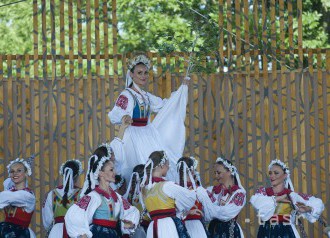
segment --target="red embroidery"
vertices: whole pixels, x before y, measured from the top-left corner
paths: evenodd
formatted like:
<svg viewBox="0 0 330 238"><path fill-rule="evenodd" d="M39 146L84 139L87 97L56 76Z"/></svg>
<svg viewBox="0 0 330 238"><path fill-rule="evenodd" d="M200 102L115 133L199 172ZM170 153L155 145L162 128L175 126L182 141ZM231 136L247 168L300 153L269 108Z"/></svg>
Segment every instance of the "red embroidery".
<svg viewBox="0 0 330 238"><path fill-rule="evenodd" d="M233 203L237 206L242 206L244 202L245 197L244 193L240 192L239 193L238 192L230 202L231 205Z"/></svg>
<svg viewBox="0 0 330 238"><path fill-rule="evenodd" d="M310 196L311 198L312 196L307 194L301 193L297 193L305 200L309 200Z"/></svg>
<svg viewBox="0 0 330 238"><path fill-rule="evenodd" d="M124 210L128 210L130 208L131 204L124 198L122 198L122 202L123 204Z"/></svg>
<svg viewBox="0 0 330 238"><path fill-rule="evenodd" d="M117 106L123 109L124 110L128 109L127 108L128 102L128 98L126 96L122 95L121 94L117 100L116 105Z"/></svg>
<svg viewBox="0 0 330 238"><path fill-rule="evenodd" d="M261 187L257 189L256 193L259 193L266 196L267 195L265 187Z"/></svg>
<svg viewBox="0 0 330 238"><path fill-rule="evenodd" d="M207 190L207 193L210 199L213 203L217 200L216 199L213 195L213 193L211 193L211 192Z"/></svg>
<svg viewBox="0 0 330 238"><path fill-rule="evenodd" d="M78 201L77 206L78 206L82 209L86 210L88 206L91 199L91 197L87 195L83 197Z"/></svg>

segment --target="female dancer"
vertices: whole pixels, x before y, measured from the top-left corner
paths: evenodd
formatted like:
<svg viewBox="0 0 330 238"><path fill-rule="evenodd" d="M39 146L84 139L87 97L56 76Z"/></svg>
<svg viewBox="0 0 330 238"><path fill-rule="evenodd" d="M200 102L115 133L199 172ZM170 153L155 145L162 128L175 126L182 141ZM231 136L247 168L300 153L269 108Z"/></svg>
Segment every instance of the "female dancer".
<svg viewBox="0 0 330 238"><path fill-rule="evenodd" d="M5 191L0 192L0 209L4 209L5 215L5 221L0 223L0 237L32 238L36 235L28 228L31 221L35 206L36 201L35 196L32 191L28 187L28 183L27 178L32 175L31 165L29 164L27 160L17 158L9 163L7 169L9 174L9 178L4 182Z"/></svg>
<svg viewBox="0 0 330 238"><path fill-rule="evenodd" d="M140 223L135 232L133 236L133 238L145 238L146 236L147 229L150 223L150 218L145 209L143 209L143 206L141 202L142 200L142 196L140 186L144 173L144 165L142 164L138 164L140 165L135 166L125 195L124 196L128 201L128 202L134 206L139 210L140 214Z"/></svg>
<svg viewBox="0 0 330 238"><path fill-rule="evenodd" d="M180 88L172 94L169 100L164 100L151 94L143 90L146 86L148 81L149 70L151 66L149 59L143 55L139 55L131 60L128 66L128 71L126 77L126 88L121 93L116 101L114 108L109 112L108 116L113 124L120 124L123 120L127 119L132 121L132 125L126 129L123 140L126 154L126 161L122 161L121 171L128 182L133 168L138 164L145 164L151 152L158 150L166 150L171 159L173 170L168 174L171 179L175 180L175 170L176 160L182 156L185 143L185 129L184 122L186 113L187 95L188 90L187 83L190 78L186 78ZM158 114L150 124L150 116L153 111Z"/></svg>
<svg viewBox="0 0 330 238"><path fill-rule="evenodd" d="M210 237L214 238L219 237L244 237L242 230L238 223L236 221L238 215L246 203L246 190L242 187L237 169L231 162L225 159L217 158L215 166L215 177L218 185L212 187L212 191L209 195L204 189L200 188L197 189L197 196L203 205L205 220L211 220L209 228Z"/></svg>
<svg viewBox="0 0 330 238"><path fill-rule="evenodd" d="M142 188L143 203L150 215L152 220L147 231L147 238L165 238L169 237L174 238L179 238L189 237L189 235L181 220L176 215L178 214L180 217L191 209L195 202L196 198L196 193L180 186L171 181L167 181L162 178L166 176L169 166L169 160L164 151L154 151L149 157L144 169L144 176L141 184Z"/></svg>
<svg viewBox="0 0 330 238"><path fill-rule="evenodd" d="M262 223L259 228L257 237L264 238L286 237L291 238L300 237L294 224L295 220L297 214L305 218L310 222L315 222L319 217L324 209L323 202L319 199L309 195L294 192L294 188L291 181L289 168L281 161L276 159L272 161L268 167L270 182L271 180L271 187L266 188L262 187L258 189L256 194L252 196L250 201L253 207L255 208Z"/></svg>
<svg viewBox="0 0 330 238"><path fill-rule="evenodd" d="M69 160L61 165L59 172L63 177L63 181L62 185L57 187L53 190L49 192L43 206L42 211L42 216L44 228L49 231L48 238L54 238L67 237L66 230L64 226L64 217L67 211L79 198L80 188L76 186L79 175L83 173L82 164L79 160Z"/></svg>
<svg viewBox="0 0 330 238"><path fill-rule="evenodd" d="M123 233L132 233L139 222L139 213L137 209L131 205L110 187L110 183L115 181L115 177L114 162L108 157L97 158L94 154L89 161L85 182L81 193L85 195L75 204L69 208L65 217L65 221L67 232L70 237L75 237L79 236L84 237L101 237L116 238L120 237L116 231L117 223L121 221L121 228Z"/></svg>
<svg viewBox="0 0 330 238"><path fill-rule="evenodd" d="M183 157L178 160L177 167L179 178L178 183L179 181L180 186L196 191L198 184L194 181L196 181L196 172L198 161L191 157ZM207 233L206 235L205 229L201 221L203 218L203 207L199 200L196 200L195 205L191 208L186 216L183 220L189 234L191 238L207 238Z"/></svg>

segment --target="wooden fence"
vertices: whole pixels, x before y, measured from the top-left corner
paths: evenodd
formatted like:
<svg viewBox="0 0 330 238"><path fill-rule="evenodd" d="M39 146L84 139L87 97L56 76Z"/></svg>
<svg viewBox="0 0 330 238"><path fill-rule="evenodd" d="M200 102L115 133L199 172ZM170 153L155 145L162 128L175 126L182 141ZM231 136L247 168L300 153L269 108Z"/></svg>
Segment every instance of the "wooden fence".
<svg viewBox="0 0 330 238"><path fill-rule="evenodd" d="M219 0L219 31L225 27L227 31L234 32L237 37L230 39L233 35L229 34L220 41L221 46L226 45L226 50L218 47L222 59L234 55L236 65L229 66L226 73L222 67L217 74L193 74L189 90L186 124L187 134L185 154L195 156L200 160L199 167L205 186L213 183L213 163L219 155L234 161L240 171L242 183L250 197L258 186L265 184L267 180L267 167L271 159L279 158L289 164L296 191L314 194L322 198L326 205L324 217L330 218L329 162L330 110L330 49L302 49L301 14L293 16L293 9L301 13L302 1L294 5L289 0L284 7L283 1L269 1L275 6L287 10L286 20L283 11L276 12L272 7L269 13L262 9L254 8L254 17L266 22L269 16L269 28L275 33L278 12L281 32L280 38L271 38L272 51L267 59L262 51L251 49L248 42L258 46L258 38L249 36L252 32L246 19L242 15L227 11L225 17L221 13L234 1ZM0 175L3 180L7 175L5 167L9 160L33 154L37 155L34 166L34 172L30 183L37 196L37 205L32 227L39 237L45 237L41 220L41 208L44 194L57 184L59 164L70 158L79 158L87 165L88 156L99 144L114 137L116 129L108 120L107 113L112 107L118 94L123 88L128 54L118 54L117 37L116 0L111 2L94 0L43 1L33 0L34 55L0 55ZM156 95L167 97L178 87L187 67L184 53L175 53L162 57L156 53L145 52L152 61L148 89ZM257 216L248 203L238 217L246 237L255 237L258 225ZM310 237L321 237L321 224L304 224ZM248 15L248 1L235 0L235 9ZM293 43L293 23L296 19L299 27L298 48ZM283 45L277 46L279 40L284 42L285 34L289 35L289 51ZM302 71L304 58L308 61L308 68ZM296 66L294 59L299 59L297 70L287 70ZM244 42L240 39L242 31L250 33L245 35ZM231 21L243 27L233 29ZM233 20L225 23L223 17ZM284 61L285 56L289 56L289 62Z"/></svg>

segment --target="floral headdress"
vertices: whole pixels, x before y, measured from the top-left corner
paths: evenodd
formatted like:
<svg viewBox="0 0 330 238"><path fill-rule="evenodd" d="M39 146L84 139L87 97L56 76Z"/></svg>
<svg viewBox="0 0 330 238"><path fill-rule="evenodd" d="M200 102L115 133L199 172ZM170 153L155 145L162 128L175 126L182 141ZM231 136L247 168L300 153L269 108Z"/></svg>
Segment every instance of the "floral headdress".
<svg viewBox="0 0 330 238"><path fill-rule="evenodd" d="M99 184L98 177L99 177L99 173L101 169L106 162L110 160L110 157L105 157L105 156L100 159L95 155L92 155L89 160L88 165L88 169L86 175L86 176L83 187L80 194L81 197L85 195L86 191L90 188L92 190ZM96 162L97 163L97 167L94 172L92 170L93 166ZM94 159L94 163L92 165L91 160ZM89 185L88 179L92 183Z"/></svg>
<svg viewBox="0 0 330 238"><path fill-rule="evenodd" d="M130 75L131 70L138 64L140 63L144 64L147 68L149 70L151 66L151 63L149 59L144 55L139 55L133 58L134 59L129 60L127 73L126 74L126 87L130 87L129 86L133 81L133 80Z"/></svg>
<svg viewBox="0 0 330 238"><path fill-rule="evenodd" d="M103 143L99 145L98 148L103 147L105 147L107 149L108 157L112 157L111 156L113 153L113 149L111 147L110 143Z"/></svg>
<svg viewBox="0 0 330 238"><path fill-rule="evenodd" d="M80 161L76 159L73 159L69 160L65 161L67 162L62 163L59 170L59 174L63 176L64 174L64 167L66 164L67 163L70 161L74 162L75 163L79 166L78 175L81 175L83 172L82 164L81 161Z"/></svg>
<svg viewBox="0 0 330 238"><path fill-rule="evenodd" d="M293 192L294 191L294 187L291 180L290 175L290 171L288 166L283 162L277 159L273 160L272 160L268 167L268 170L270 170L274 164L275 165L280 166L283 170L286 175L287 173L287 177L285 181L285 186L286 188L290 188Z"/></svg>
<svg viewBox="0 0 330 238"><path fill-rule="evenodd" d="M32 164L34 160L35 156L36 155L32 155L32 156L26 159L20 158L16 158L16 159L11 161L6 167L8 172L8 175L10 175L10 172L11 166L17 163L21 163L26 168L28 176L31 176L32 174ZM11 179L9 176L3 183L4 187L4 190L9 190L16 186L15 185ZM28 186L28 182L26 179L26 183L25 185L26 187Z"/></svg>
<svg viewBox="0 0 330 238"><path fill-rule="evenodd" d="M216 161L216 163L221 162L224 166L225 167L230 171L232 175L235 175L237 172L237 168L233 165L229 163L228 162L228 161L220 157L218 157Z"/></svg>
<svg viewBox="0 0 330 238"><path fill-rule="evenodd" d="M228 169L235 178L237 182L237 184L241 189L245 191L245 190L242 185L240 179L239 174L237 169L234 165L230 163L226 160L220 157L218 157L216 161L216 163L221 162L224 166L224 167Z"/></svg>
<svg viewBox="0 0 330 238"><path fill-rule="evenodd" d="M34 155L29 158L25 160L26 159L20 158L16 158L16 159L11 161L7 166L7 170L9 175L10 173L10 169L12 165L18 163L22 163L27 170L28 177L32 175L32 171L31 166L32 162L35 157Z"/></svg>
<svg viewBox="0 0 330 238"><path fill-rule="evenodd" d="M150 169L149 182L146 187L148 189L150 189L152 185L152 171L155 167L156 168L160 166L163 166L169 159L166 154L165 151L161 151L163 152L163 156L160 162L157 166L154 167L154 164L152 160L150 159L148 159L148 160L144 167L144 175L142 179L141 186L141 187L145 187L145 185L147 178L147 169L150 165L151 167Z"/></svg>
<svg viewBox="0 0 330 238"><path fill-rule="evenodd" d="M137 64L142 63L149 69L150 69L150 60L144 55L139 55L135 57L130 60L129 59L128 68L129 70L133 69Z"/></svg>
<svg viewBox="0 0 330 238"><path fill-rule="evenodd" d="M65 166L69 163L67 162L73 162L78 165L78 174L75 176L78 176L83 173L83 170L81 161L74 159L70 159L72 160L68 160L61 165L60 167L59 174L63 176L63 189L68 185L69 187L67 193L71 195L74 190L74 174L73 170L69 167L67 167Z"/></svg>

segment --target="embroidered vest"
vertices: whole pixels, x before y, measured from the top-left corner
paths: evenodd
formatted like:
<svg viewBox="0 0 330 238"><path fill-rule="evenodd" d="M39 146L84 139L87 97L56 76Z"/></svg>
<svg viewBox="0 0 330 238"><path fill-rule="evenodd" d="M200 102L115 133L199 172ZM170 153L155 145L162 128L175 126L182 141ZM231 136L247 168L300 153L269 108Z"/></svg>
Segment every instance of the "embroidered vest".
<svg viewBox="0 0 330 238"><path fill-rule="evenodd" d="M175 200L169 197L164 193L162 189L164 185L165 182L159 182L154 185L154 187L149 190L145 189L143 189L143 196L145 204L146 207L149 213L156 210L174 209L175 207Z"/></svg>
<svg viewBox="0 0 330 238"><path fill-rule="evenodd" d="M80 189L76 189L71 195L72 196L68 196L66 207L66 208L62 205L63 198L58 192L55 188L53 191L53 208L54 218L56 222L57 218L63 218L65 215L67 211L74 203L78 201L79 197Z"/></svg>
<svg viewBox="0 0 330 238"><path fill-rule="evenodd" d="M96 210L94 214L93 219L102 220L112 221L116 221L120 218L118 216L119 214L116 216L114 212L114 208L115 204L114 200L111 197L108 201L104 196L100 195L102 201L101 204Z"/></svg>
<svg viewBox="0 0 330 238"><path fill-rule="evenodd" d="M132 125L135 126L145 126L147 125L150 114L150 101L148 97L146 102L144 99L142 103L140 103L136 95L131 91L133 89L126 89L131 95L133 97L134 101L134 105L132 118L133 122Z"/></svg>

